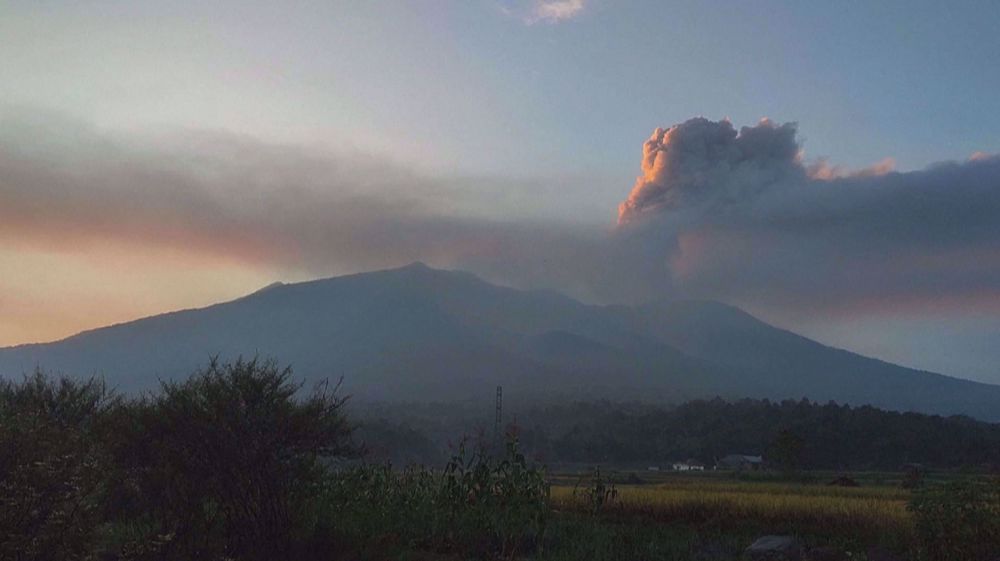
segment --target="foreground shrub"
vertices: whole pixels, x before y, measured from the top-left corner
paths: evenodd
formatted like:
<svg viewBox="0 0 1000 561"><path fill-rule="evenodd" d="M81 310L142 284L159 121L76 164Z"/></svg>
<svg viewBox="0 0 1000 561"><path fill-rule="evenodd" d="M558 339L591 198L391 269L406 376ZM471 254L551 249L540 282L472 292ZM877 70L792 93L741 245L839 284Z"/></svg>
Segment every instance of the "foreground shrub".
<svg viewBox="0 0 1000 561"><path fill-rule="evenodd" d="M194 559L229 557L242 560L291 558L294 534L305 524L316 486L321 480L323 459L355 452L349 441L350 428L341 410L345 401L324 385L303 399L297 397L302 385L292 382L290 369L279 369L273 362L253 360L222 365L216 361L184 383L163 383L159 394L117 408L113 422L115 429L111 444L120 483L112 493L113 518L122 521L114 532L128 540L116 545L120 553L135 557L153 556Z"/></svg>
<svg viewBox="0 0 1000 561"><path fill-rule="evenodd" d="M914 512L918 536L927 559L931 561L992 561L1000 550L1000 485L997 481L990 482L966 480L924 488L916 493L909 507Z"/></svg>
<svg viewBox="0 0 1000 561"><path fill-rule="evenodd" d="M389 465L364 465L332 475L326 483L323 502L325 509L321 519L329 521L317 527L320 534L344 536L360 544L384 543L394 542L397 547L446 551L479 558L511 559L521 553L540 550L548 516L548 489L543 470L530 466L517 447L517 439L509 439L504 458L495 459L483 450L469 452L463 444L442 472L412 466L402 470L395 470Z"/></svg>
<svg viewBox="0 0 1000 561"><path fill-rule="evenodd" d="M39 372L21 382L0 381L0 559L20 560L41 559L84 559L92 549L100 519L100 509L107 465L98 435L100 418L114 401L99 380L77 382L66 379L54 380Z"/></svg>
<svg viewBox="0 0 1000 561"><path fill-rule="evenodd" d="M587 479L581 478L574 487L572 494L575 499L582 500L592 514L597 515L614 504L618 497L618 492L614 479L602 475L599 467L595 467L593 472Z"/></svg>

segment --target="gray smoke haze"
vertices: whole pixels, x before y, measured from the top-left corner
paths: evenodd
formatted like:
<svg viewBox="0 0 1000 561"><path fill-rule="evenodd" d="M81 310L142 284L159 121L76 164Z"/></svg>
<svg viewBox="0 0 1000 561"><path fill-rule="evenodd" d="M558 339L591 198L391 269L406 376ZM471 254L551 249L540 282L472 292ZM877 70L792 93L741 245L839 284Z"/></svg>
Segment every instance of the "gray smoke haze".
<svg viewBox="0 0 1000 561"><path fill-rule="evenodd" d="M657 128L643 147L642 172L629 197L619 208L619 225L634 222L651 213L684 209L698 205L713 208L739 203L778 183L804 180L805 172L799 162L799 147L795 140L795 125L791 123L779 126L766 119L754 127L743 127L738 133L729 121L715 122L698 117L667 129Z"/></svg>
<svg viewBox="0 0 1000 561"><path fill-rule="evenodd" d="M714 298L758 309L771 308L794 314L830 313L871 314L883 309L1000 307L1000 158L987 156L906 173L893 172L884 164L854 173L805 162L794 124L766 121L736 130L731 123L698 118L654 133L643 147L642 174L620 209L618 226L573 218L574 186L500 177L480 178L431 176L382 156L270 144L232 134L180 131L154 136L112 134L47 115L0 120L0 240L5 246L76 252L105 247L165 247L214 259L285 268L319 276L389 267L420 259L436 266L469 269L491 280L519 287L551 288L594 302L632 302L676 296Z"/></svg>
<svg viewBox="0 0 1000 561"><path fill-rule="evenodd" d="M436 177L380 156L307 147L274 145L232 134L197 131L173 131L156 135L111 134L59 116L28 113L0 120L0 244L64 252L84 252L109 246L130 248L161 247L204 258L283 268L320 276L398 266L418 259L440 267L469 268L499 281L520 286L558 287L584 297L607 298L611 293L589 294L604 273L594 260L605 251L609 228L562 217L537 206L539 200L563 198L553 187L532 180L497 177Z"/></svg>
<svg viewBox="0 0 1000 561"><path fill-rule="evenodd" d="M893 173L885 163L851 174L824 165L805 165L793 122L779 125L767 120L737 132L728 121L714 122L699 117L665 130L659 128L644 146L642 172L627 200L620 205L619 234L637 243L661 249L667 260L674 289L685 295L717 298L756 306L788 308L806 314L818 311L850 313L900 307L997 306L1000 284L1000 158L980 154L966 162L937 164L919 172Z"/></svg>

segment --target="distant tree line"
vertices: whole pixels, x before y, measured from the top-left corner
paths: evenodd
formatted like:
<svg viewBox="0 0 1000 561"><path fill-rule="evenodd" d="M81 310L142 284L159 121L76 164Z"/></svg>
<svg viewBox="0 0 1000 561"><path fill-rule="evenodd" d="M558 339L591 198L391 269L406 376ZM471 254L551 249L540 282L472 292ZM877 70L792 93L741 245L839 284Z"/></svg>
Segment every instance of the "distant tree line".
<svg viewBox="0 0 1000 561"><path fill-rule="evenodd" d="M709 465L729 454L763 455L776 468L898 471L906 464L921 463L929 468L993 470L1000 466L1000 426L961 416L948 417L888 411L868 406L853 407L834 403L819 404L808 400L769 401L749 399L730 401L720 399L698 400L671 407L634 403L595 402L537 405L518 411L519 436L526 453L546 463L648 463L653 466L693 457ZM476 420L456 415L452 406L424 406L418 414L393 420L379 419L380 435L371 434L378 449L378 438L399 439L398 432L405 425L407 433L423 434L440 424L440 418L451 415L455 433L447 438L453 440L461 432L476 433ZM382 407L383 417L393 419L389 408ZM421 459L415 451L410 457Z"/></svg>
<svg viewBox="0 0 1000 561"><path fill-rule="evenodd" d="M802 468L899 470L902 464L919 463L938 468L989 468L1000 464L1000 426L962 417L942 417L911 413L890 412L867 406L853 407L831 403L821 405L807 400L774 402L754 400L727 401L716 399L709 401L695 401L673 408L630 414L626 408L610 406L602 410L587 409L587 415L565 433L549 439L548 451L559 460L583 461L600 459L617 461L693 458L708 462L732 453L755 454L773 457L783 438L793 437L801 443L796 460Z"/></svg>

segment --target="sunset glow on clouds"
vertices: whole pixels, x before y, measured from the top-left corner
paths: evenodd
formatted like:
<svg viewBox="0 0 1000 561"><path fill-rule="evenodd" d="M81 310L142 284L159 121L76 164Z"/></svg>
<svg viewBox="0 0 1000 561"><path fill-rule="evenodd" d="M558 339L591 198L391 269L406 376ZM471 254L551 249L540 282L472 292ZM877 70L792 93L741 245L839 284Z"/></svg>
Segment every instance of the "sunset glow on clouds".
<svg viewBox="0 0 1000 561"><path fill-rule="evenodd" d="M81 328L240 295L275 280L295 280L395 266L419 259L440 266L469 269L508 285L557 289L594 302L634 302L663 297L715 298L789 317L970 308L1000 296L1000 158L984 156L914 172L892 172L888 163L854 173L828 167L821 173L805 162L795 126L766 120L738 131L730 122L699 118L656 131L643 147L642 174L620 209L618 228L497 209L496 202L459 187L460 180L425 176L383 158L341 155L304 147L273 145L225 134L188 132L182 138L150 138L105 134L78 124L73 138L0 138L0 244L6 252L5 301L0 344L61 337ZM45 297L64 278L76 279L59 297Z"/></svg>
<svg viewBox="0 0 1000 561"><path fill-rule="evenodd" d="M1000 58L997 4L893 6L873 2L846 12L834 4L738 4L722 10L707 4L573 0L502 0L432 3L407 2L309 3L290 10L282 3L6 3L0 22L0 172L0 345L59 338L87 328L240 296L276 280L295 281L402 265L412 261L472 271L504 285L555 289L596 304L678 297L714 298L737 304L790 329L809 328L824 342L859 349L882 349L849 336L864 321L869 340L881 321L925 322L924 341L1000 301L1000 109L991 93L1000 88L1000 71L979 61ZM1000 374L983 366L1000 355L984 352L966 363L1000 383ZM913 33L885 34L879 23L899 16ZM905 337L896 333L884 356L901 356ZM928 37L960 36L964 41L928 41Z"/></svg>
<svg viewBox="0 0 1000 561"><path fill-rule="evenodd" d="M880 161L870 166L857 170L851 170L838 166L832 166L826 160L822 160L812 165L808 166L808 174L811 179L828 180L832 180L847 177L855 177L878 176L885 175L896 170L896 161L892 158L885 158Z"/></svg>
<svg viewBox="0 0 1000 561"><path fill-rule="evenodd" d="M138 247L124 252L108 249L95 249L84 252L59 252L0 248L0 269L5 273L0 279L0 345L5 345L54 340L85 330L185 307L205 306L246 294L269 283L277 272L203 260L195 263L186 255Z"/></svg>
<svg viewBox="0 0 1000 561"><path fill-rule="evenodd" d="M723 198L752 196L752 192L778 181L797 179L800 174L799 149L794 137L796 127L792 124L778 125L764 118L756 127L743 127L738 133L728 120L713 122L703 118L696 118L666 129L658 128L643 146L642 176L638 178L628 198L619 206L619 224L626 224L650 213L704 204L711 205L721 203Z"/></svg>
<svg viewBox="0 0 1000 561"><path fill-rule="evenodd" d="M1000 157L980 157L961 163L939 164L919 172L893 172L891 159L856 173L826 166L821 173L804 163L794 124L779 125L767 120L738 131L727 121L714 122L699 117L667 129L658 129L644 145L641 175L619 211L619 235L636 244L660 248L667 262L662 273L672 279L671 288L683 296L721 299L787 316L892 314L974 309L1000 301L1000 222Z"/></svg>
<svg viewBox="0 0 1000 561"><path fill-rule="evenodd" d="M507 182L509 202L469 191L464 185L468 178L432 178L383 158L295 146L273 145L230 134L190 132L169 139L103 133L79 123L57 121L51 127L35 127L29 135L16 138L0 133L0 249L6 251L0 289L5 295L0 314L0 345L55 339L89 328L164 311L236 297L278 279L290 281L397 266L419 259L438 265L458 266L485 257L491 263L511 262L532 245L536 274L527 281L547 277L536 265L550 259L567 261L601 232L587 232L587 227L532 217L531 213L502 217L530 186ZM0 131L26 130L12 118L0 121ZM73 278L73 284L52 297L55 287ZM69 137L44 132L65 129L78 131ZM112 306L106 303L113 293L119 298Z"/></svg>

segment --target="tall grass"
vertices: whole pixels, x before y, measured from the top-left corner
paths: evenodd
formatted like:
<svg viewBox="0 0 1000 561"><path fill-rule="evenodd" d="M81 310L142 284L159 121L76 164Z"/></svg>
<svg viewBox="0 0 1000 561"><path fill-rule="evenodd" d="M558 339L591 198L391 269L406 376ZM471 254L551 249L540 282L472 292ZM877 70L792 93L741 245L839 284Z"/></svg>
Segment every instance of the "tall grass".
<svg viewBox="0 0 1000 561"><path fill-rule="evenodd" d="M414 466L395 471L390 465L363 465L330 475L321 492L320 511L316 512L318 540L336 538L363 551L371 550L373 544L379 544L379 550L373 558L393 557L408 549L428 550L480 559L513 559L522 553L541 553L548 517L548 489L543 470L529 464L517 448L516 436L509 435L505 455L497 458L482 448L468 452L463 444L443 470L433 470Z"/></svg>

